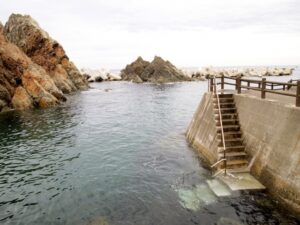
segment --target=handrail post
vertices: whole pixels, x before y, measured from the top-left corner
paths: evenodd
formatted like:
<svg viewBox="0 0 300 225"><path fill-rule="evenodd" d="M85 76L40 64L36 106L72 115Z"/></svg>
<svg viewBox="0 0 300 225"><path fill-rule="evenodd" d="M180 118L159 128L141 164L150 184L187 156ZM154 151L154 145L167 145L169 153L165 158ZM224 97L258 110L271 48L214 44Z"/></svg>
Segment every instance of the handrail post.
<svg viewBox="0 0 300 225"><path fill-rule="evenodd" d="M261 98L264 99L265 99L266 95L265 88L266 90L266 78L262 78L261 89Z"/></svg>
<svg viewBox="0 0 300 225"><path fill-rule="evenodd" d="M300 81L297 81L297 85L296 98L296 107L300 107Z"/></svg>
<svg viewBox="0 0 300 225"><path fill-rule="evenodd" d="M240 94L241 92L241 79L239 76L236 80L236 85L237 93Z"/></svg>
<svg viewBox="0 0 300 225"><path fill-rule="evenodd" d="M222 74L221 77L221 90L224 90L224 74Z"/></svg>
<svg viewBox="0 0 300 225"><path fill-rule="evenodd" d="M213 82L213 78L210 78L210 92L213 92L213 84L214 86Z"/></svg>

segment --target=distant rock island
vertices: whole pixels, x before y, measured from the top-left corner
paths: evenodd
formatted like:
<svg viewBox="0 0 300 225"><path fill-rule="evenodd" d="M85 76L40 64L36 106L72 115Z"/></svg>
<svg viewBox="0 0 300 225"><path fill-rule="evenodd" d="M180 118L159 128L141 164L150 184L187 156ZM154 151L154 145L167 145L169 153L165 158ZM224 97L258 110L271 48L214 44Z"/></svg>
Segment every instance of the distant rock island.
<svg viewBox="0 0 300 225"><path fill-rule="evenodd" d="M0 112L12 109L25 109L37 107L43 108L57 105L60 102L66 100L65 93L69 93L78 90L82 90L88 88L88 84L86 80L75 66L69 59L61 45L50 37L38 24L34 19L27 15L12 14L4 27L0 23Z"/></svg>
<svg viewBox="0 0 300 225"><path fill-rule="evenodd" d="M142 59L142 57L138 57L135 61L125 67L121 72L122 80L136 82L136 83L149 82L157 83L172 82L185 81L189 81L192 79L186 76L185 76L183 72L175 67L173 64L168 61L163 60L161 57L156 56L151 63Z"/></svg>

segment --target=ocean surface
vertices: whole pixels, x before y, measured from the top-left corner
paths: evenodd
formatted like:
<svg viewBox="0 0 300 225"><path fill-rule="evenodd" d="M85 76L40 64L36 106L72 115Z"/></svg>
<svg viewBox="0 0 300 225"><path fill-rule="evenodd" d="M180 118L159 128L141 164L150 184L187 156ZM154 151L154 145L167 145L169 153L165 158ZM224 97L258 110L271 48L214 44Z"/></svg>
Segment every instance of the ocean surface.
<svg viewBox="0 0 300 225"><path fill-rule="evenodd" d="M125 82L105 82L91 84L92 89L69 96L66 103L52 109L8 112L0 114L0 224L57 225L61 224L72 225L132 225L186 225L199 224L203 225L280 224L299 224L300 222L288 212L278 206L266 192L236 192L226 197L215 197L205 181L213 179L210 171L194 150L188 146L184 136L188 125L207 87L207 82L187 82L161 85L149 84L136 84ZM297 70L293 78L300 79L300 74ZM275 79L288 80L293 77L280 77Z"/></svg>

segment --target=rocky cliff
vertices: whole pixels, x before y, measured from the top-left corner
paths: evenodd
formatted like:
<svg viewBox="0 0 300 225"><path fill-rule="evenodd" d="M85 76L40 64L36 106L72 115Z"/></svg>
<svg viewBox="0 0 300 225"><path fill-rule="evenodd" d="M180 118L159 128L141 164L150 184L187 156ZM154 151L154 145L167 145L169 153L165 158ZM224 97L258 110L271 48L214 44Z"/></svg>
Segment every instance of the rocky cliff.
<svg viewBox="0 0 300 225"><path fill-rule="evenodd" d="M0 112L12 109L26 109L36 107L44 108L57 105L59 102L67 100L63 93L67 93L79 89L87 88L87 83L72 63L70 63L61 46L51 39L47 33L40 29L36 22L28 16L14 15L13 13L3 30L3 27L0 23Z"/></svg>
<svg viewBox="0 0 300 225"><path fill-rule="evenodd" d="M121 71L121 76L123 80L131 81L139 83L140 82L149 82L158 83L171 82L184 81L188 81L191 79L186 76L178 69L172 64L168 61L163 60L161 57L155 56L154 60L151 63L142 59L140 56L138 59L132 63L126 66L126 68Z"/></svg>
<svg viewBox="0 0 300 225"><path fill-rule="evenodd" d="M24 51L27 56L31 58L33 62L43 67L51 77L57 87L65 93L69 93L78 89L83 89L87 88L87 82L73 63L69 61L69 59L61 45L50 37L47 32L40 28L37 22L29 16L27 15L12 14L9 19L4 28L4 34L8 40L16 45Z"/></svg>

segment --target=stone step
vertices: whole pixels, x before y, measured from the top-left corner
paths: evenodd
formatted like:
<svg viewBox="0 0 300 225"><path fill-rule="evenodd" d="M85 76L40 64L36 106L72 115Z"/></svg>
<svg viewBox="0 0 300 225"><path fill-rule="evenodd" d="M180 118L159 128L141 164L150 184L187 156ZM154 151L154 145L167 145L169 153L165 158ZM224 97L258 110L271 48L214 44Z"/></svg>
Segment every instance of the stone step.
<svg viewBox="0 0 300 225"><path fill-rule="evenodd" d="M220 108L220 110L222 114L225 113L235 113L236 112L236 108ZM219 109L217 108L218 109L214 109L214 112L218 114L219 113Z"/></svg>

